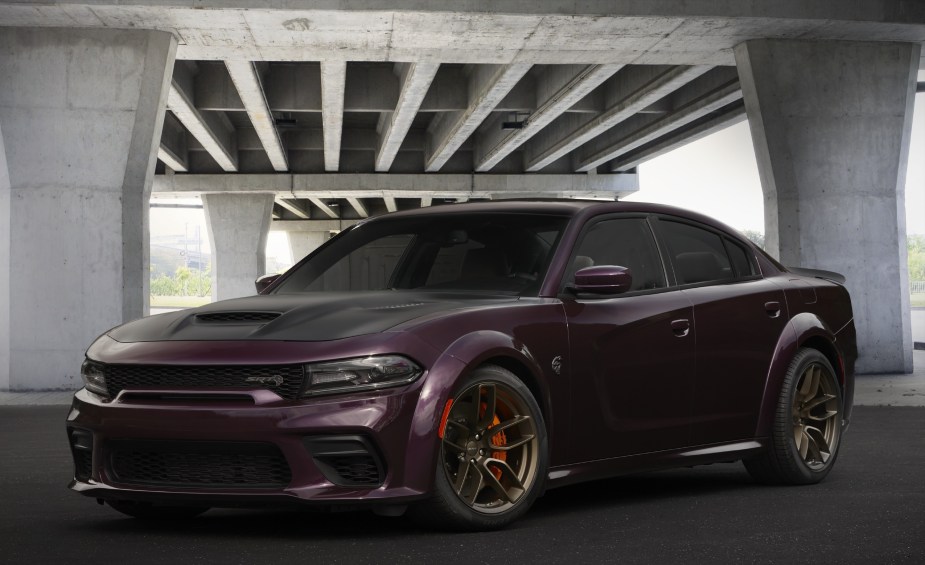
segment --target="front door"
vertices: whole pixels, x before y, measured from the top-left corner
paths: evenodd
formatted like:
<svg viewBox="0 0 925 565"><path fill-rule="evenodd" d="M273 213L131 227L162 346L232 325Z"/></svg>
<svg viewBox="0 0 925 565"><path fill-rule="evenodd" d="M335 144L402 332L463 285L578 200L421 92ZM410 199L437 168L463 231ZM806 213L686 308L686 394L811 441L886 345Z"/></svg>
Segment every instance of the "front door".
<svg viewBox="0 0 925 565"><path fill-rule="evenodd" d="M595 265L615 265L629 268L634 283L626 294L611 297L565 294L564 304L569 330L573 414L569 455L574 463L683 447L689 444L690 397L693 389L695 334L693 310L688 299L678 290L667 288L666 277L650 227L645 217L607 218L590 226L580 239L564 282L569 284L579 268Z"/></svg>

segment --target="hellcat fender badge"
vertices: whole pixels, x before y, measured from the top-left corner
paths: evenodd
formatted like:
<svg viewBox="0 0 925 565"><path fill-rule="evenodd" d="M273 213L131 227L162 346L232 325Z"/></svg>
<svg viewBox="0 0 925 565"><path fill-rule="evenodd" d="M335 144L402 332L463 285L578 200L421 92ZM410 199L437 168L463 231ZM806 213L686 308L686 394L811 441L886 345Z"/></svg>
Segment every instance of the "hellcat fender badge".
<svg viewBox="0 0 925 565"><path fill-rule="evenodd" d="M561 356L557 356L552 359L551 365L552 369L556 375L560 375L562 366L562 360Z"/></svg>
<svg viewBox="0 0 925 565"><path fill-rule="evenodd" d="M244 382L252 382L266 385L271 384L278 386L282 385L284 381L283 377L279 375L276 375L268 377L247 377Z"/></svg>

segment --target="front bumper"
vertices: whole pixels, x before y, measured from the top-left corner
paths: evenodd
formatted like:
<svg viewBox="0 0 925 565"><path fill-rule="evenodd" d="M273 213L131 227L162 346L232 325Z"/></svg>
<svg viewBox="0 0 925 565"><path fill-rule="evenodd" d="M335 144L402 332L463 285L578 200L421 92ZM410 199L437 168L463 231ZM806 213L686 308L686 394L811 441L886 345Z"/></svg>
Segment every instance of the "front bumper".
<svg viewBox="0 0 925 565"><path fill-rule="evenodd" d="M432 487L436 445L431 416L416 418L426 379L422 378L409 386L366 393L289 401L265 390L136 390L107 401L85 390L77 391L66 423L75 457L76 476L69 486L74 492L101 499L144 500L164 503L215 506L282 505L294 503L329 505L378 502L399 504L425 497ZM274 453L282 458L274 466L271 482L250 478L261 471L252 464L263 462ZM339 468L334 457L350 450L367 464L358 474L349 471L351 459ZM126 464L124 454L137 458ZM172 453L164 458L158 450Z"/></svg>

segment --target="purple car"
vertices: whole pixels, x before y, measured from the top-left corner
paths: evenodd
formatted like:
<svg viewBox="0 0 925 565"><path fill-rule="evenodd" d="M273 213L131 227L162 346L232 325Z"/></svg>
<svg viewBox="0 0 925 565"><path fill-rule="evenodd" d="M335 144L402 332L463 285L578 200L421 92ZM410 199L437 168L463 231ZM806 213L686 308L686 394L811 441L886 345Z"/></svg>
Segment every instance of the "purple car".
<svg viewBox="0 0 925 565"><path fill-rule="evenodd" d="M574 201L504 201L433 207L365 220L339 234L283 275L259 279L259 295L141 319L110 330L91 344L81 371L87 386L76 393L66 424L76 470L70 488L138 518L192 517L212 507L301 504L324 508L366 506L386 515L407 512L429 525L454 529L499 528L522 516L547 488L643 470L741 460L757 481L789 484L817 483L831 471L852 410L855 332L849 295L836 273L784 268L732 229L699 214L652 204Z"/></svg>

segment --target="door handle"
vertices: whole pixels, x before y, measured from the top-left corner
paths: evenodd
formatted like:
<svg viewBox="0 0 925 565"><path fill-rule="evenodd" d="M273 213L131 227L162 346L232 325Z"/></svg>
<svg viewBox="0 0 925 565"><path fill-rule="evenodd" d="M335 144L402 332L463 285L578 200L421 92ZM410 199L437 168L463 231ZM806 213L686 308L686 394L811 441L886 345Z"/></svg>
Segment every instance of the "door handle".
<svg viewBox="0 0 925 565"><path fill-rule="evenodd" d="M673 333L678 337L683 337L687 336L690 330L690 321L687 319L678 319L674 320L670 323Z"/></svg>
<svg viewBox="0 0 925 565"><path fill-rule="evenodd" d="M764 304L765 309L768 316L772 318L776 318L780 315L781 309L780 303L777 301L769 301Z"/></svg>

